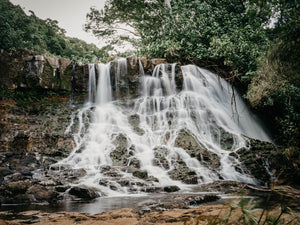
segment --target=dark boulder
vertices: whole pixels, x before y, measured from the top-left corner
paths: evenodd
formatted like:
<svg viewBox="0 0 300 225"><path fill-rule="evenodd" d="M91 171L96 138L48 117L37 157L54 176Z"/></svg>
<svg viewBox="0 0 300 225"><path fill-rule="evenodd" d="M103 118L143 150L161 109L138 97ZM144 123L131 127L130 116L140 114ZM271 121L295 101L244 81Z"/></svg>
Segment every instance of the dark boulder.
<svg viewBox="0 0 300 225"><path fill-rule="evenodd" d="M90 188L88 188L84 186L74 186L76 187L71 187L71 188L68 193L82 199L86 199L89 200L94 199L101 196L96 192L96 191Z"/></svg>
<svg viewBox="0 0 300 225"><path fill-rule="evenodd" d="M177 186L173 185L174 186L167 186L163 187L163 191L166 192L176 192L180 190L181 189Z"/></svg>
<svg viewBox="0 0 300 225"><path fill-rule="evenodd" d="M137 177L141 179L147 179L148 177L148 172L144 170L136 170L138 171L134 171L133 174L132 172L133 176Z"/></svg>

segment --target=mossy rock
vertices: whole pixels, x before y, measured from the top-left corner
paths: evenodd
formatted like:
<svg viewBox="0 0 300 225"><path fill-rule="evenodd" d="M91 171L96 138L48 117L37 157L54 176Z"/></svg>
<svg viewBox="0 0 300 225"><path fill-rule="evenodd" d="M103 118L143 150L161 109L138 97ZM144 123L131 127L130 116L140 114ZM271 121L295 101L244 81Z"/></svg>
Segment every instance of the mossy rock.
<svg viewBox="0 0 300 225"><path fill-rule="evenodd" d="M272 182L273 183L286 184L300 184L300 151L296 148L289 154L287 149L273 144L268 142L265 142L253 139L249 139L250 145L249 149L244 148L237 151L236 154L229 154L233 157L238 158L241 163L243 170L254 176L262 185L268 185Z"/></svg>
<svg viewBox="0 0 300 225"><path fill-rule="evenodd" d="M234 144L234 139L232 134L226 131L222 128L219 128L220 134L220 144L222 149L225 150L230 150L228 151L232 150L232 148Z"/></svg>
<svg viewBox="0 0 300 225"><path fill-rule="evenodd" d="M115 148L110 154L110 156L113 161L115 166L128 166L128 165L136 168L140 168L140 164L139 160L135 157L134 156L135 148L132 144L132 146L129 146L127 138L122 134L119 134L115 139L113 142L114 143L116 147Z"/></svg>
<svg viewBox="0 0 300 225"><path fill-rule="evenodd" d="M142 135L145 133L144 130L139 127L140 121L140 119L138 115L136 114L132 115L131 114L128 118L128 120L133 129L137 134Z"/></svg>
<svg viewBox="0 0 300 225"><path fill-rule="evenodd" d="M212 152L209 151L196 140L196 138L191 135L189 131L188 131L184 129L179 132L179 133L175 141L175 147L178 147L183 149L192 157L197 159L202 164L208 167L213 170L218 170L221 164L220 163L220 157L216 154Z"/></svg>
<svg viewBox="0 0 300 225"><path fill-rule="evenodd" d="M156 167L157 166L161 167L165 169L170 169L169 163L167 159L166 160L166 156L169 154L169 150L167 148L161 147L156 147L158 148L154 148L154 156L153 163Z"/></svg>
<svg viewBox="0 0 300 225"><path fill-rule="evenodd" d="M174 166L174 167L175 168L168 172L168 173L172 179L182 181L183 183L190 184L196 184L198 183L198 179L197 175L195 171L189 169L184 162L180 159L178 159Z"/></svg>
<svg viewBox="0 0 300 225"><path fill-rule="evenodd" d="M134 171L132 174L132 175L141 179L142 179L146 180L148 177L148 172L144 170L136 170L138 171Z"/></svg>

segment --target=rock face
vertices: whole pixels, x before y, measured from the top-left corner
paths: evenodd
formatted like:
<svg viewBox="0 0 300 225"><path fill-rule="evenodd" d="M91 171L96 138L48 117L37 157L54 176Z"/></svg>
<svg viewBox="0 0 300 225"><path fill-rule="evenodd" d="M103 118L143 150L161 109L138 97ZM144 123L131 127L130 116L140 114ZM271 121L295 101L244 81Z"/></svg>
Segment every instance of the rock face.
<svg viewBox="0 0 300 225"><path fill-rule="evenodd" d="M0 190L0 198L3 203L21 203L44 202L51 202L57 200L58 194L52 189L53 181L46 180L36 180L35 177L36 170L47 170L49 166L63 157L67 156L73 147L73 140L71 135L64 133L70 121L71 109L68 104L69 98L64 96L58 96L46 97L47 95L36 100L33 99L29 102L21 98L17 98L13 100L8 97L0 101ZM25 92L14 90L16 96ZM23 189L18 189L14 188L16 185ZM31 95L28 91L25 96Z"/></svg>
<svg viewBox="0 0 300 225"><path fill-rule="evenodd" d="M3 52L0 56L0 84L2 88L4 87L12 89L23 87L31 88L38 87L48 89L61 90L59 89L67 90L71 91L71 83L72 77L68 74L64 74L65 70L70 63L71 65L71 61L63 58L59 59L44 56L40 55L36 55L33 51L25 50L18 50L12 53Z"/></svg>
<svg viewBox="0 0 300 225"><path fill-rule="evenodd" d="M241 162L243 167L248 173L253 175L262 185L268 185L276 183L283 184L291 183L298 184L300 183L300 174L299 163L300 155L299 151L293 151L290 149L285 149L279 146L274 145L274 144L257 140L251 139L250 142L250 149L241 149L231 156L238 157Z"/></svg>
<svg viewBox="0 0 300 225"><path fill-rule="evenodd" d="M196 140L190 133L189 131L185 130L181 130L178 135L175 141L175 146L184 149L192 158L196 158L199 162L212 170L213 171L218 173L220 165L220 160L219 156L214 153L210 152L206 149L199 143ZM197 184L198 182L197 174L193 171L189 169L182 159L177 158L173 160L174 162L174 169L168 172L173 179L182 181L183 183L190 184ZM156 153L161 155L160 156L155 157L158 159L158 163L162 165L166 168L168 168L168 165L163 155L162 156L163 151L159 151Z"/></svg>
<svg viewBox="0 0 300 225"><path fill-rule="evenodd" d="M60 59L36 54L34 51L20 49L12 53L8 53L4 51L0 53L0 88L14 89L21 88L40 88L52 90L63 90L75 93L76 96L80 93L87 93L88 89L89 70L87 64L73 62L67 59L61 58ZM154 59L148 60L143 57L139 59L137 56L130 56L126 58L113 60L110 64L110 74L112 87L113 91L114 99L132 98L138 96L139 92L139 83L142 75L141 71L144 71L146 75L151 75L156 65L163 63L166 63L166 59ZM182 73L178 65L176 68L176 82L177 88L181 90L183 81ZM141 64L143 68L139 68Z"/></svg>

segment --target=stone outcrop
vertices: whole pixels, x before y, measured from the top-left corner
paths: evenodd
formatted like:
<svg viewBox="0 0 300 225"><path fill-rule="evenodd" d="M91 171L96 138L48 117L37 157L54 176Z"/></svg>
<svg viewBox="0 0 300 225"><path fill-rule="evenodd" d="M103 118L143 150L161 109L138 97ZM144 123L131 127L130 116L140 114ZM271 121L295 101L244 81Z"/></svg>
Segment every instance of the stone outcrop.
<svg viewBox="0 0 300 225"><path fill-rule="evenodd" d="M71 61L63 58L59 59L51 57L46 56L38 55L34 52L29 50L17 50L12 53L2 52L0 56L0 84L2 88L14 89L19 88L33 88L38 87L47 89L62 90L71 90L71 81L72 79L71 74L65 73L67 66L71 64Z"/></svg>
<svg viewBox="0 0 300 225"><path fill-rule="evenodd" d="M14 101L7 96L5 100L0 100L0 190L0 202L7 203L26 203L49 202L58 200L58 193L50 188L61 183L48 179L42 180L35 180L34 175L38 169L47 170L51 164L62 158L67 156L73 147L73 140L71 135L64 133L70 121L71 109L68 104L69 98L60 96L44 97L34 101L27 102L21 99ZM25 187L21 190L9 188L15 186L15 182L18 182L17 186ZM38 188L40 195L35 193ZM16 90L15 93L22 93Z"/></svg>
<svg viewBox="0 0 300 225"><path fill-rule="evenodd" d="M89 200L94 199L98 197L100 197L99 194L92 189L84 186L77 186L70 188L70 189L68 193L71 195L73 195L79 198Z"/></svg>
<svg viewBox="0 0 300 225"><path fill-rule="evenodd" d="M196 139L191 135L189 131L185 130L181 130L178 135L178 136L175 141L175 147L179 147L183 149L192 157L196 158L201 163L209 168L213 171L218 171L220 166L220 159L218 155L214 153L207 150L206 148L196 141Z"/></svg>
<svg viewBox="0 0 300 225"><path fill-rule="evenodd" d="M247 149L244 148L239 150L235 153L231 153L231 156L235 157L239 159L244 170L255 177L259 181L261 185L270 185L275 183L280 184L300 184L300 169L299 165L300 159L300 154L298 150L288 149L284 149L283 147L277 146L271 143L252 139L249 139L249 143L250 147Z"/></svg>
<svg viewBox="0 0 300 225"><path fill-rule="evenodd" d="M41 88L51 90L62 90L74 93L87 93L88 89L88 85L89 73L88 64L74 62L64 58L58 58L40 55L37 55L34 51L20 49L10 53L3 51L0 54L0 88L14 89L23 88ZM131 98L139 96L139 84L141 76L141 69L148 75L151 75L156 65L163 63L167 63L165 59L154 59L148 60L144 57L139 58L136 56L130 56L122 60L126 63L126 68L121 68L123 72L117 75L117 72L120 68L120 63L121 59L116 59L112 61L110 70L111 76L111 82L113 91L114 99ZM178 89L182 89L183 75L178 65L176 68L176 84ZM141 64L143 68L139 68Z"/></svg>

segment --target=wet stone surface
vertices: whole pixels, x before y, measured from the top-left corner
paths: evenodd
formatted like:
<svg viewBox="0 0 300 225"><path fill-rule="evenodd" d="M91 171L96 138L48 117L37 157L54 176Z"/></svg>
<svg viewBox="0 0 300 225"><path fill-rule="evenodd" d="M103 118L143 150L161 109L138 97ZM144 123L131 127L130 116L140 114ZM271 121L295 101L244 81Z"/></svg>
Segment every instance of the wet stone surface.
<svg viewBox="0 0 300 225"><path fill-rule="evenodd" d="M218 171L221 164L220 163L220 159L218 155L205 149L190 133L189 131L185 130L181 130L178 135L175 141L175 147L179 147L185 150L190 156L195 158L201 163L214 171Z"/></svg>

